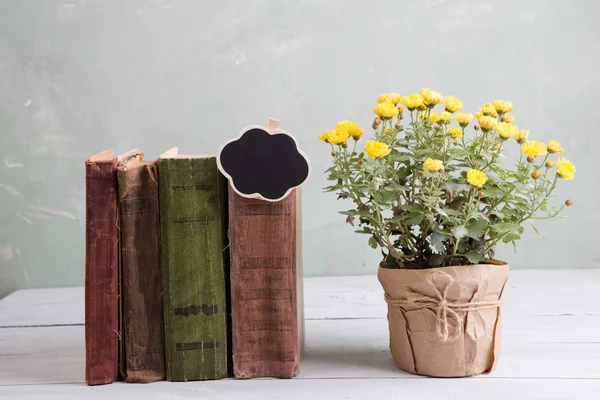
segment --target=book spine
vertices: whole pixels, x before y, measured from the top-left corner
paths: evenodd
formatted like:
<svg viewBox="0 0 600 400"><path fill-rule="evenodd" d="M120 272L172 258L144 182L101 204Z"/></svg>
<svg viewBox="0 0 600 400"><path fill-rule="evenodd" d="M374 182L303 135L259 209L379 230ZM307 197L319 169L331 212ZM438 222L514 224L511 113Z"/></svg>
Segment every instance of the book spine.
<svg viewBox="0 0 600 400"><path fill-rule="evenodd" d="M158 160L161 239L161 261L164 277L163 281L167 380L174 381L220 379L228 376L228 314L227 299L228 265L226 233L226 182L217 169L216 158L175 159L167 158Z"/></svg>
<svg viewBox="0 0 600 400"><path fill-rule="evenodd" d="M267 377L290 378L299 374L300 352L299 318L302 314L298 307L299 284L297 273L297 237L296 190L278 203L241 197L230 188L229 201L231 268L231 296L234 375L239 378Z"/></svg>
<svg viewBox="0 0 600 400"><path fill-rule="evenodd" d="M118 367L118 298L119 264L118 223L116 158L110 161L86 162L86 252L85 287L85 331L86 353L86 384L93 385L112 383L117 379Z"/></svg>
<svg viewBox="0 0 600 400"><path fill-rule="evenodd" d="M123 335L125 342L125 365L126 381L133 383L146 383L163 380L165 376L163 308L162 299L162 274L159 261L158 178L155 164L149 163L130 169L118 169L119 205L121 220L121 254L123 317Z"/></svg>

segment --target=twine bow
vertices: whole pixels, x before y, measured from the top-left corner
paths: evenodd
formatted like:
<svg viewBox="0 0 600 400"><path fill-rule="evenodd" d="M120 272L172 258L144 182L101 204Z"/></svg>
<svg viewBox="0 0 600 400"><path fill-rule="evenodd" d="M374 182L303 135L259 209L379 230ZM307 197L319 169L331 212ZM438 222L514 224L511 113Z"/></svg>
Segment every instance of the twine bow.
<svg viewBox="0 0 600 400"><path fill-rule="evenodd" d="M447 294L450 287L454 282L454 278L448 274L442 271L436 271L428 276L428 282L435 294L435 298L424 294L411 294L405 299L393 299L389 294L385 293L386 302L391 305L400 307L409 306L417 306L416 309L426 308L433 309L436 313L436 328L438 336L445 342L450 342L455 340L462 334L463 326L463 315L459 314L468 312L500 307L502 300L461 302L452 302L447 300ZM440 291L434 282L434 276L443 276L447 278L446 282ZM455 323L451 333L449 319L453 319Z"/></svg>

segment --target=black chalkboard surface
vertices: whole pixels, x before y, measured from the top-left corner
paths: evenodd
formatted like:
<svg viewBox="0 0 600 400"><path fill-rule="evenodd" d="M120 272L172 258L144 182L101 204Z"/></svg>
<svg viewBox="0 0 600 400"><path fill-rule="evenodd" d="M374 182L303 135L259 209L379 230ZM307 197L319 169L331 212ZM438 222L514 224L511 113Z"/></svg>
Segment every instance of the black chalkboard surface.
<svg viewBox="0 0 600 400"><path fill-rule="evenodd" d="M296 141L291 134L279 129L272 130L259 126L251 126L244 129L239 137L224 144L219 151L217 159L219 169L229 180L234 190L243 197L258 198L269 201L278 201L286 197L292 189L301 185L308 177L310 168L307 155L300 150Z"/></svg>

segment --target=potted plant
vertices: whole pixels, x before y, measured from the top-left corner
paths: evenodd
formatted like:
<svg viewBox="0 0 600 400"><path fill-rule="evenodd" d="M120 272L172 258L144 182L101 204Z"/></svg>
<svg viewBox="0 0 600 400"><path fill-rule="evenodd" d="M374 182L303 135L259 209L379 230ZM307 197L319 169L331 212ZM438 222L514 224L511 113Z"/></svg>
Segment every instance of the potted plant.
<svg viewBox="0 0 600 400"><path fill-rule="evenodd" d="M559 142L552 140L547 143L528 140L529 131L519 129L514 123L512 102L500 101L484 104L475 115L459 112L464 107L459 99L424 88L420 92L403 97L395 93L381 94L375 107L374 138L367 141L362 152L356 148L365 131L352 121L339 121L335 129L322 133L319 138L330 145L333 165L326 171L333 184L324 189L354 202L353 208L341 212L358 233L367 235L370 247L381 250L382 258L378 273L387 300L391 350L397 367L412 373L445 377L468 376L492 371L498 358L500 331L500 306L509 271L508 264L495 258L495 248L500 243L517 243L529 222L556 217L571 200L559 207L551 205L550 199L559 181L573 179L576 167L561 155L563 150ZM516 154L505 156L505 149Z"/></svg>

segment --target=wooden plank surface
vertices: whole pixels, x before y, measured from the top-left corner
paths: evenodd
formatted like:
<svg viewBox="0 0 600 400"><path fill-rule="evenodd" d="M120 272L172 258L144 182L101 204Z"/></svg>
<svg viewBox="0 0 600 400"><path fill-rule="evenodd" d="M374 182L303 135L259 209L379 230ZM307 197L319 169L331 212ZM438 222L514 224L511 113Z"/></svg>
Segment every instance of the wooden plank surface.
<svg viewBox="0 0 600 400"><path fill-rule="evenodd" d="M503 310L502 351L499 366L492 374L471 379L427 379L402 372L394 366L388 347L388 330L383 292L374 276L305 279L306 323L306 349L300 376L292 381L273 380L202 382L181 384L163 383L148 385L131 385L119 384L90 388L84 385L83 289L75 288L19 291L0 301L0 399L75 398L119 399L254 398L274 399L285 394L285 398L371 398L379 394L381 398L407 396L429 398L439 396L461 399L478 398L484 390L487 398L597 399L600 392L600 305L596 295L600 287L600 271L516 271L512 273Z"/></svg>
<svg viewBox="0 0 600 400"><path fill-rule="evenodd" d="M555 271L533 270L512 271L506 289L504 311L512 315L600 315L600 302L597 298L597 291L600 286L600 270L561 270ZM385 318L387 313L381 287L374 274L372 275L317 278L305 278L305 319L381 318ZM24 289L17 291L0 301L0 326L31 326L83 324L84 319L83 298L83 288Z"/></svg>
<svg viewBox="0 0 600 400"><path fill-rule="evenodd" d="M147 385L117 383L100 387L88 387L82 384L5 387L0 390L0 400L31 400L35 399L56 400L125 400L228 400L237 399L260 400L273 400L277 399L296 400L340 399L349 400L366 399L391 400L412 399L435 400L439 399L454 400L482 399L489 400L519 400L523 399L566 400L597 400L600 392L600 381L575 379L571 380L552 380L546 379L532 380L510 379L505 380L481 379L366 379L350 380L328 379L306 380L299 379L285 380L251 380L243 381L227 380L207 382L193 382L179 383L159 382Z"/></svg>

